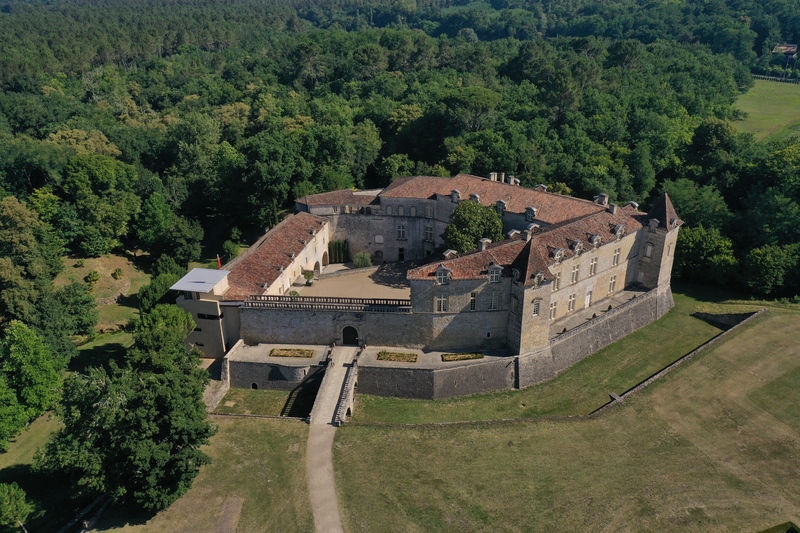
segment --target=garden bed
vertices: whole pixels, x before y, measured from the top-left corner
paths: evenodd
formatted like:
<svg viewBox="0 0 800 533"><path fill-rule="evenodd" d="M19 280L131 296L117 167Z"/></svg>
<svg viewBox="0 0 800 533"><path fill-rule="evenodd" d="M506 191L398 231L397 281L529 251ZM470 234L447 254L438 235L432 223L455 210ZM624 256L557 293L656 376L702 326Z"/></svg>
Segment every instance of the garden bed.
<svg viewBox="0 0 800 533"><path fill-rule="evenodd" d="M485 356L481 353L448 353L440 355L443 362L462 361L467 360L480 359Z"/></svg>
<svg viewBox="0 0 800 533"><path fill-rule="evenodd" d="M269 355L272 357L290 357L311 358L314 354L314 350L310 349L296 349L280 348L276 348L271 350Z"/></svg>
<svg viewBox="0 0 800 533"><path fill-rule="evenodd" d="M404 352L391 352L384 350L377 353L377 360L382 361L404 362L407 363L417 363L418 355L414 353Z"/></svg>

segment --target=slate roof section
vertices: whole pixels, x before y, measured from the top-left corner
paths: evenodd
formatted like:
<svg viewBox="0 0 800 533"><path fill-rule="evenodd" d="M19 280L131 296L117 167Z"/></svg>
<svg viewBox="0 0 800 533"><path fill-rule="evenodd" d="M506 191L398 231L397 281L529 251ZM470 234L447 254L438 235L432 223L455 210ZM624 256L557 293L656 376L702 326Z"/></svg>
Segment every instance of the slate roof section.
<svg viewBox="0 0 800 533"><path fill-rule="evenodd" d="M593 249L589 241L594 235L599 235L603 245L613 245L616 241L615 229L622 225L625 235L639 231L645 223L646 216L631 206L618 207L615 214L608 209L582 217L560 225L548 227L532 236L531 240L527 241L517 238L491 244L486 250L470 252L446 260L430 263L408 272L408 280L435 280L435 270L441 265L451 270L451 279L458 280L480 279L486 276L489 264L493 262L504 267L504 275L510 275L512 267L519 270L525 285L533 284L536 273L542 272L544 281L554 279L549 269L556 264L555 253L559 249L563 250L563 261L575 256L577 252L575 244L580 241L583 245L583 254Z"/></svg>
<svg viewBox="0 0 800 533"><path fill-rule="evenodd" d="M670 199L667 193L665 192L656 201L648 214L648 219L657 219L659 222L658 227L669 230L682 224L684 222L679 219Z"/></svg>
<svg viewBox="0 0 800 533"><path fill-rule="evenodd" d="M381 190L379 189L374 190L358 191L350 189L341 190L305 196L296 200L296 203L302 204L308 206L349 205L364 205L377 204L377 197Z"/></svg>
<svg viewBox="0 0 800 533"><path fill-rule="evenodd" d="M270 286L293 261L292 254L299 255L313 237L312 232L318 231L328 224L327 219L304 212L300 212L283 220L269 231L243 254L226 265L225 269L231 271L227 278L229 286L223 297L225 301L240 301L252 294L263 294L266 288Z"/></svg>

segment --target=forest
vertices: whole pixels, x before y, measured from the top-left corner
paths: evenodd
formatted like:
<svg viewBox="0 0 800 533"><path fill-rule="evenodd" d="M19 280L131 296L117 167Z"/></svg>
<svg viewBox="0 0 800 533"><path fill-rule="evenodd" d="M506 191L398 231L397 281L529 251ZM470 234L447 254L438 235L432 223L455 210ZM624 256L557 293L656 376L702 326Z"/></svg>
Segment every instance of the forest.
<svg viewBox="0 0 800 533"><path fill-rule="evenodd" d="M127 0L11 0L0 3L0 323L5 331L0 353L24 344L28 354L55 354L53 367L40 369L44 377L62 369L75 350L70 338L91 330L97 317L90 291L80 282L57 289L52 284L64 254L86 258L128 250L153 258L155 284L146 298L148 311L191 261L224 253L211 232L231 241L252 240L290 211L297 196L349 187L378 189L402 175L507 172L529 186L546 183L551 191L587 198L606 192L616 202L637 201L645 211L656 196L667 190L683 220L674 276L685 280L735 285L755 296L797 299L800 294L800 138L760 141L736 131L732 122L743 117L733 102L753 85L753 74L798 77L793 61L771 52L775 43L800 41L800 0L646 2L642 0L492 0L292 0ZM14 361L0 371L0 405L14 426L0 435L0 445L20 426L53 405L56 397L21 398L24 385L9 382ZM130 381L131 368L108 370ZM73 379L71 391L87 385Z"/></svg>

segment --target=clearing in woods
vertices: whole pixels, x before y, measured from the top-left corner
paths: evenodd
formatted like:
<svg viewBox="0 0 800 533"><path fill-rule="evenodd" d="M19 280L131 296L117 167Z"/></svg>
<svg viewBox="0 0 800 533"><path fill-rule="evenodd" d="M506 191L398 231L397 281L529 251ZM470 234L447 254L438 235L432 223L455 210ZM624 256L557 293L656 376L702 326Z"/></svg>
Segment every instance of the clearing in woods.
<svg viewBox="0 0 800 533"><path fill-rule="evenodd" d="M738 98L735 107L748 113L748 117L741 121L732 122L740 132L751 133L759 140L767 138L781 140L800 134L800 84L795 84L761 80L755 80L755 84L752 89Z"/></svg>

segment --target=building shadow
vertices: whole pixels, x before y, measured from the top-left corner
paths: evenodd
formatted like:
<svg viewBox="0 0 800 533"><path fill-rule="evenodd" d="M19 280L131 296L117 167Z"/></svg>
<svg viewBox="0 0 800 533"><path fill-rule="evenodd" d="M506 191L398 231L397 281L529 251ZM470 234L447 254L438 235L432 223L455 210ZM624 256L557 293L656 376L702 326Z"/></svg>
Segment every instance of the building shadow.
<svg viewBox="0 0 800 533"><path fill-rule="evenodd" d="M375 272L369 276L375 283L384 286L399 289L410 289L410 284L406 278L408 268L395 263L396 264L387 264L382 266Z"/></svg>

